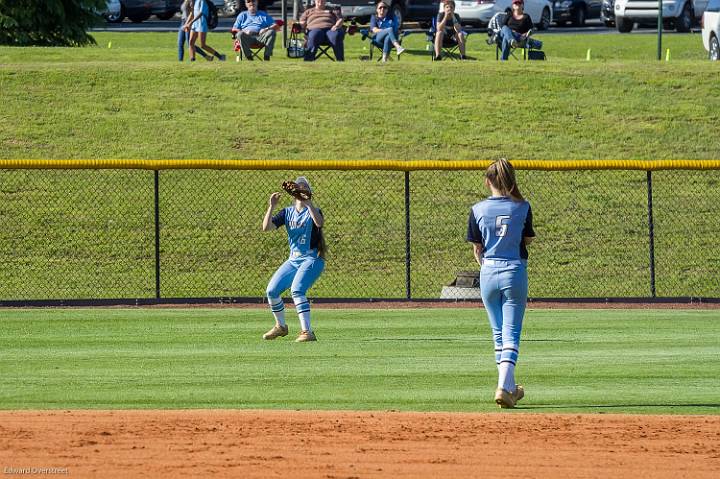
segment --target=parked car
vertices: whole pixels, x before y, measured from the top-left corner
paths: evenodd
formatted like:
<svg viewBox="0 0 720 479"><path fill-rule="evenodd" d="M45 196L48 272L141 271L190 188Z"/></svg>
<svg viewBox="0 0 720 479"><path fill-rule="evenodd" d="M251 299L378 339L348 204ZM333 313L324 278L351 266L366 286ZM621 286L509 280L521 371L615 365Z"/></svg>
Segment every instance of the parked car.
<svg viewBox="0 0 720 479"><path fill-rule="evenodd" d="M456 2L455 13L459 15L463 24L486 27L491 19L496 13L501 12L511 13L511 8L512 0L460 0ZM524 5L524 12L528 14L538 30L546 30L552 21L552 3L548 0L525 0Z"/></svg>
<svg viewBox="0 0 720 479"><path fill-rule="evenodd" d="M100 13L107 21L112 23L117 21L117 19L121 14L121 5L120 0L108 0L106 3L106 8Z"/></svg>
<svg viewBox="0 0 720 479"><path fill-rule="evenodd" d="M602 2L600 18L606 27L615 27L614 0L603 0Z"/></svg>
<svg viewBox="0 0 720 479"><path fill-rule="evenodd" d="M218 10L225 12L224 14L231 17L235 17L243 11L247 10L244 0L225 0L223 8ZM258 10L266 11L268 7L272 6L275 0L258 0Z"/></svg>
<svg viewBox="0 0 720 479"><path fill-rule="evenodd" d="M720 0L709 0L701 21L702 27L702 38L704 47L709 53L709 59L713 61L720 61Z"/></svg>
<svg viewBox="0 0 720 479"><path fill-rule="evenodd" d="M403 21L416 21L429 24L432 17L437 14L441 0L391 0L391 11L401 26ZM343 17L350 19L355 19L361 22L369 21L370 16L375 13L375 6L378 0L333 0L327 4L340 5Z"/></svg>
<svg viewBox="0 0 720 479"><path fill-rule="evenodd" d="M564 26L567 22L571 22L574 27L584 26L587 19L594 19L600 17L601 5L601 0L555 0L553 4L553 18L558 26Z"/></svg>
<svg viewBox="0 0 720 479"><path fill-rule="evenodd" d="M656 25L658 14L658 2L645 0L615 0L614 6L616 26L619 32L626 33L631 31L636 23L643 25ZM689 32L693 24L701 18L707 4L708 0L662 0L664 28L673 28L680 32Z"/></svg>
<svg viewBox="0 0 720 479"><path fill-rule="evenodd" d="M161 18L171 18L179 9L179 0L120 0L121 8L120 14L112 19L108 18L108 21L114 23L121 23L126 17L135 23L139 23L144 21L154 14Z"/></svg>

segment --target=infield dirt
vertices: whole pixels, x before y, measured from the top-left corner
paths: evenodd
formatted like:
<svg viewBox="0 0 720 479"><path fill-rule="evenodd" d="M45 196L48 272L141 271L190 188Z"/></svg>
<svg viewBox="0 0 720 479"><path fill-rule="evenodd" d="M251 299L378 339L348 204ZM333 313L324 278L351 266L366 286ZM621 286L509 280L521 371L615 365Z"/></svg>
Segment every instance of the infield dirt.
<svg viewBox="0 0 720 479"><path fill-rule="evenodd" d="M24 468L55 468L66 471L63 477L196 477L381 478L458 477L571 478L627 477L668 478L720 478L720 416L582 415L519 414L512 412L485 414L378 412L204 410L120 410L112 411L0 411L0 466L6 475Z"/></svg>

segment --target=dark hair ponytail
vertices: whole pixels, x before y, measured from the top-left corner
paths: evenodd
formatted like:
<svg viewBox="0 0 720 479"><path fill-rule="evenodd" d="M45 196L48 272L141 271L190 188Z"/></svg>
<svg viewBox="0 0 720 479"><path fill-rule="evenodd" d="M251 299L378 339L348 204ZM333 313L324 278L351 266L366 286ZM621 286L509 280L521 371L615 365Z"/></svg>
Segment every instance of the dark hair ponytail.
<svg viewBox="0 0 720 479"><path fill-rule="evenodd" d="M491 164L488 168L485 175L488 179L494 188L500 191L502 195L510 197L517 201L523 201L524 199L517 185L514 169L509 161L503 157Z"/></svg>

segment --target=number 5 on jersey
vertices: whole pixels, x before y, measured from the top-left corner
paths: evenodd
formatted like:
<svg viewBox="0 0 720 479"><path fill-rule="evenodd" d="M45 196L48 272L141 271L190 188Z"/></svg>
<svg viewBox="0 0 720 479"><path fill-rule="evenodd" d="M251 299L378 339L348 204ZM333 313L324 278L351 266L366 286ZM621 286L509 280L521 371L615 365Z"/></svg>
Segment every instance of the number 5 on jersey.
<svg viewBox="0 0 720 479"><path fill-rule="evenodd" d="M495 233L497 237L503 237L507 234L508 225L507 221L512 217L508 215L500 215L496 217L495 223L496 229Z"/></svg>

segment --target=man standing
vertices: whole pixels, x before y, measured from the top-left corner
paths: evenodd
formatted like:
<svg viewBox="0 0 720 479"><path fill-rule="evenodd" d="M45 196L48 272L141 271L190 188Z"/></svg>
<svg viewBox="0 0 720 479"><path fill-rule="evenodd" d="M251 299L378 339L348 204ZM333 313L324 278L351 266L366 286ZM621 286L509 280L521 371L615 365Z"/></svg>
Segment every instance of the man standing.
<svg viewBox="0 0 720 479"><path fill-rule="evenodd" d="M270 60L275 42L276 34L278 27L272 17L268 15L265 11L258 11L257 6L257 0L246 0L245 3L247 10L239 14L231 30L235 37L239 39L245 58L249 60L253 60L251 46L257 43L265 44L264 57L265 62Z"/></svg>

